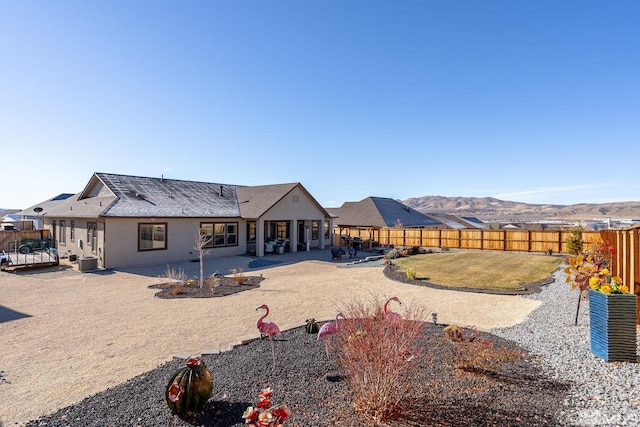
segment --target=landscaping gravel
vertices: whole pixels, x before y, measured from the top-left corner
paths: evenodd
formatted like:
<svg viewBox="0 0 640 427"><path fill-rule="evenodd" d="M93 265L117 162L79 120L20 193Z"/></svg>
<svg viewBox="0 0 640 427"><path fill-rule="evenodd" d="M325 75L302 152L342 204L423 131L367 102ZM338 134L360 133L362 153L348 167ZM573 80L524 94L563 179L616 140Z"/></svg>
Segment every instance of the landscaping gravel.
<svg viewBox="0 0 640 427"><path fill-rule="evenodd" d="M27 423L28 427L41 426L239 426L243 426L242 414L247 406L255 405L261 388L272 387L274 404L286 403L293 413L286 426L346 426L377 425L355 412L351 404L351 395L342 373L330 357L326 355L323 344L301 327L283 333L273 342L277 361L273 371L271 345L268 339L253 341L227 352L201 357L214 376L214 392L203 413L198 416L186 419L172 416L164 400L165 386L172 373L184 365L184 360L173 361L48 416ZM412 395L406 397L406 414L390 426L447 426L470 425L527 426L557 426L563 424L560 417L565 397L565 385L544 376L535 360L525 357L512 364L506 364L497 372L483 374L461 371L452 365L454 344L442 339L443 325L423 324L425 357L418 357L407 363L420 363L418 374L410 379L415 382ZM496 346L512 351L517 349L514 343L494 336ZM483 334L477 339L490 336Z"/></svg>
<svg viewBox="0 0 640 427"><path fill-rule="evenodd" d="M452 344L441 339L444 325L425 324L424 345L426 356L410 363L421 363L413 394L407 397L405 416L390 426L449 426L468 425L485 426L595 426L640 425L637 398L640 365L629 363L606 363L591 354L589 348L588 301L582 301L578 327L573 325L578 293L564 282L565 274L558 270L554 283L542 287L542 292L525 297L544 302L522 323L512 327L493 330L491 335L482 333L479 338L491 338L497 346L511 351L522 348L530 352L512 364L504 364L494 373L469 373L456 369L452 361ZM44 426L243 426L242 414L247 406L255 405L261 388L272 387L274 404L285 403L293 413L286 426L347 426L376 425L354 411L344 374L325 353L323 344L299 327L284 333L273 342L276 356L275 372L272 367L272 348L269 339L253 341L230 351L201 357L214 376L214 393L201 415L187 419L172 416L164 400L166 383L174 371L185 365L183 360L175 360L50 415L27 423L27 427Z"/></svg>
<svg viewBox="0 0 640 427"><path fill-rule="evenodd" d="M526 321L518 325L493 331L497 335L519 342L523 347L540 356L545 370L550 378L570 385L569 392L564 404L562 418L572 425L583 426L640 426L640 394L640 363L607 363L590 352L589 325L589 307L588 300L582 299L577 326L575 326L575 316L578 300L578 292L565 282L566 275L561 268L554 274L555 282L542 288L542 292L525 297L544 302L541 306L531 314Z"/></svg>

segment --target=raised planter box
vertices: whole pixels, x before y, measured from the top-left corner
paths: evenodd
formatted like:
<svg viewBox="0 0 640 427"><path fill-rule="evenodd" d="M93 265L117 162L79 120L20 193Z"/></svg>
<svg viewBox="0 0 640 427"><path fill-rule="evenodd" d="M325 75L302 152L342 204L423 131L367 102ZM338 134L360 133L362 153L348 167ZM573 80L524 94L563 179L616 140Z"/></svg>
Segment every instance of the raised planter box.
<svg viewBox="0 0 640 427"><path fill-rule="evenodd" d="M637 312L637 297L633 294L606 294L589 289L590 333L591 349L592 353L608 362L637 362L636 328Z"/></svg>

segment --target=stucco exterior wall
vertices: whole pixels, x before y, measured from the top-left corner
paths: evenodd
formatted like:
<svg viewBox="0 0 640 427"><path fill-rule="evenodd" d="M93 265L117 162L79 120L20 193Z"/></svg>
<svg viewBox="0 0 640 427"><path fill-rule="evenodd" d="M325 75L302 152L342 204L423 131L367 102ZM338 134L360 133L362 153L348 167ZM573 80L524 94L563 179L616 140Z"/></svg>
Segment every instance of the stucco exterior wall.
<svg viewBox="0 0 640 427"><path fill-rule="evenodd" d="M101 219L95 219L75 218L55 218L55 225L53 224L54 219L48 218L44 219L44 227L50 230L51 235L55 236L56 240L55 244L60 256L65 256L74 255L78 258L93 256L98 257L98 266L103 268L103 257L105 222ZM92 248L87 229L87 223L96 223L97 230L96 248ZM65 221L65 243L61 243L60 224L61 220ZM73 239L72 236L72 227L73 229ZM71 224L73 221L73 228Z"/></svg>
<svg viewBox="0 0 640 427"><path fill-rule="evenodd" d="M277 203L262 216L263 220L278 221L283 221L292 219L303 220L319 220L324 218L324 212L313 203L301 189L295 188L285 197Z"/></svg>
<svg viewBox="0 0 640 427"><path fill-rule="evenodd" d="M105 246L110 249L104 255L105 267L109 268L177 262L195 259L199 258L199 253L195 246L195 241L198 230L202 222L233 222L238 224L238 246L206 248L209 252L206 257L218 257L244 254L246 250L246 221L236 218L155 218L153 222L145 218L106 218ZM138 251L138 227L139 223L166 223L167 243L167 249Z"/></svg>

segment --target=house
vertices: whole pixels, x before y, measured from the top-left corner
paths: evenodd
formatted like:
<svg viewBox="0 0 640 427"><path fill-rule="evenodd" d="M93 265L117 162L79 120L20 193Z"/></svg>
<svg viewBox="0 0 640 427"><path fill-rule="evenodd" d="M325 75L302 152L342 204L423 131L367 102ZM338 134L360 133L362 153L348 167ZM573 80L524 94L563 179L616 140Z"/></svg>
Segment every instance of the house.
<svg viewBox="0 0 640 427"><path fill-rule="evenodd" d="M427 216L394 199L379 197L369 197L357 202L346 202L339 208L329 208L325 209L333 216L333 226L337 233L341 235L353 229L368 231L370 240L378 241L378 229L392 227L443 228L443 224L434 219Z"/></svg>
<svg viewBox="0 0 640 427"><path fill-rule="evenodd" d="M323 247L330 242L331 217L300 183L281 184L252 187L224 184L101 173L95 173L80 193L51 204L40 212L45 228L49 228L59 254L74 254L78 257L95 256L99 267L107 268L175 262L199 258L196 243L199 231L211 239L205 248L211 257L239 255L249 252L261 256L276 245L286 246L294 252L300 248Z"/></svg>
<svg viewBox="0 0 640 427"><path fill-rule="evenodd" d="M70 193L63 193L29 208L20 211L16 214L20 219L22 221L33 221L33 229L39 230L43 228L43 223L42 212L47 211L60 202L74 195Z"/></svg>

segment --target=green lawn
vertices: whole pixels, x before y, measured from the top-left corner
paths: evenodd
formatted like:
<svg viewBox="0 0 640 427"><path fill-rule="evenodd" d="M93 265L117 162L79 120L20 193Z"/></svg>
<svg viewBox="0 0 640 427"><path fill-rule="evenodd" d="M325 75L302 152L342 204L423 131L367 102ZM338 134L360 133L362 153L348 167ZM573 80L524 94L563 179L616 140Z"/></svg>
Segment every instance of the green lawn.
<svg viewBox="0 0 640 427"><path fill-rule="evenodd" d="M557 257L527 254L506 253L497 251L477 252L462 252L423 254L399 258L394 261L402 271L406 272L408 268L413 267L416 272L416 278L445 286L484 289L493 289L508 290L519 289L519 284L534 282L551 276L563 260Z"/></svg>

